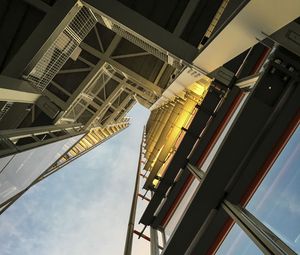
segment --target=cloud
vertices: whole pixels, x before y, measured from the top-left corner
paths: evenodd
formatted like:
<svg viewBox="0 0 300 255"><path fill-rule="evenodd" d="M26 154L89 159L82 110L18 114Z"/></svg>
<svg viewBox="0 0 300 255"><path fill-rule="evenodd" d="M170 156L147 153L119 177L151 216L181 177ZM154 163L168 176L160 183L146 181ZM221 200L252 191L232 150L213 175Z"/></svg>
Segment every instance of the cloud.
<svg viewBox="0 0 300 255"><path fill-rule="evenodd" d="M70 164L35 187L28 192L0 218L0 249L2 255L70 255L96 254L115 255L122 254L123 250L130 208L138 156L138 152L142 131L142 126L145 122L148 114L144 109L134 108L132 115L139 120L121 133ZM135 254L146 254L145 245L140 244Z"/></svg>

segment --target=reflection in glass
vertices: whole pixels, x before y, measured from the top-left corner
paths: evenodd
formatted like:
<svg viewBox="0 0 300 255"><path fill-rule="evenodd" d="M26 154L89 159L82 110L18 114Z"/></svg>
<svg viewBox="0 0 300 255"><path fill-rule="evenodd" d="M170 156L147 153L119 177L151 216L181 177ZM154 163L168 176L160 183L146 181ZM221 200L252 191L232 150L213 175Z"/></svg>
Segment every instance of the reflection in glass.
<svg viewBox="0 0 300 255"><path fill-rule="evenodd" d="M243 94L242 98L237 107L232 114L229 119L221 133L212 148L211 148L209 153L205 160L200 167L202 171L206 172L212 163L217 154L217 153L229 132L232 126L236 120L240 113L246 101L246 100L250 94L248 92L247 94Z"/></svg>
<svg viewBox="0 0 300 255"><path fill-rule="evenodd" d="M266 176L248 204L246 208L256 217L269 228L291 248L296 252L300 252L300 128L298 127L281 153L274 163Z"/></svg>
<svg viewBox="0 0 300 255"><path fill-rule="evenodd" d="M230 231L221 245L216 253L218 255L259 255L263 254L259 249L245 233L237 224L235 224Z"/></svg>
<svg viewBox="0 0 300 255"><path fill-rule="evenodd" d="M79 135L74 137L69 138L38 147L33 149L18 153L4 158L0 158L0 205L6 201L18 193L26 188L39 176L59 158L72 146L81 139L83 135Z"/></svg>
<svg viewBox="0 0 300 255"><path fill-rule="evenodd" d="M188 207L189 203L191 202L196 191L199 186L200 182L199 180L195 178L192 182L186 193L184 195L182 199L178 205L174 213L167 224L165 228L165 231L167 239L168 240L170 236L171 236L180 220L183 216L185 212L185 211Z"/></svg>

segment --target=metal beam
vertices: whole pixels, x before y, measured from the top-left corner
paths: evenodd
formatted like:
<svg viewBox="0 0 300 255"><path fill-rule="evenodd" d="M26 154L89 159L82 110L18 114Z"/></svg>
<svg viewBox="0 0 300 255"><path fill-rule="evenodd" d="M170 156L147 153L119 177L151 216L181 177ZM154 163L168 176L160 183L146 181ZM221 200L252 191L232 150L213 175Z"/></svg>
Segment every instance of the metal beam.
<svg viewBox="0 0 300 255"><path fill-rule="evenodd" d="M275 0L267 0L263 1L257 0L251 0L247 5L242 8L238 14L227 22L215 35L210 38L205 47L201 49L199 56L194 60L193 64L209 73L221 66L251 47L260 41L264 40L267 36L272 34L290 22L299 17L300 1L296 0L289 0L285 1ZM237 44L237 38L243 38L243 40L239 40Z"/></svg>
<svg viewBox="0 0 300 255"><path fill-rule="evenodd" d="M140 150L137 168L136 178L135 183L132 201L131 208L128 225L126 238L124 251L124 255L131 255L132 253L132 246L133 240L134 226L135 222L137 205L139 189L140 178L141 164L142 158L143 144L145 128L142 134L142 138L140 146Z"/></svg>
<svg viewBox="0 0 300 255"><path fill-rule="evenodd" d="M154 103L155 101L155 99L154 99L150 96L135 87L134 87L130 84L126 83L125 86L127 89L141 97L150 102L150 103Z"/></svg>
<svg viewBox="0 0 300 255"><path fill-rule="evenodd" d="M188 163L186 167L199 181L203 180L204 176L205 176L205 172L200 169L197 167L189 163Z"/></svg>
<svg viewBox="0 0 300 255"><path fill-rule="evenodd" d="M97 118L101 119L104 113L105 113L105 109L109 107L115 99L121 92L124 85L123 83L120 83L108 97L103 104L99 107L97 111L85 125L85 128L88 128L93 121Z"/></svg>
<svg viewBox="0 0 300 255"><path fill-rule="evenodd" d="M135 53L120 55L110 57L113 58L111 59L130 58L144 56L150 55L150 53L148 52L138 52L140 53Z"/></svg>
<svg viewBox="0 0 300 255"><path fill-rule="evenodd" d="M76 8L72 8L77 4L74 0L65 0L63 1L57 1L55 5L49 10L45 17L40 23L31 35L21 47L17 53L9 63L3 71L2 74L13 77L19 78L24 74L24 70L30 66L34 65L43 53L44 54L49 47L63 30L72 18L72 11L76 11ZM30 1L33 3L36 1Z"/></svg>
<svg viewBox="0 0 300 255"><path fill-rule="evenodd" d="M289 247L269 229L253 215L245 209L231 203L225 200L222 204L222 207L227 213L242 229L248 236L260 249L264 254L285 255L296 255L296 253Z"/></svg>
<svg viewBox="0 0 300 255"><path fill-rule="evenodd" d="M63 110L66 110L68 108L68 104L64 101L48 90L47 89L43 91L43 94L47 100L48 100L54 103L58 106Z"/></svg>
<svg viewBox="0 0 300 255"><path fill-rule="evenodd" d="M164 72L168 66L168 63L164 63L157 76L155 79L154 84L158 84L158 83L160 80Z"/></svg>
<svg viewBox="0 0 300 255"><path fill-rule="evenodd" d="M95 64L92 63L84 58L80 56L78 56L78 60L79 60L91 67L95 67Z"/></svg>
<svg viewBox="0 0 300 255"><path fill-rule="evenodd" d="M82 44L81 42L81 47L88 52L93 55L108 63L120 71L125 73L138 83L139 83L140 86L144 87L149 90L154 92L157 96L162 94L162 89L158 86L133 71L114 60L110 58L107 54L104 54L87 44L83 42Z"/></svg>
<svg viewBox="0 0 300 255"><path fill-rule="evenodd" d="M24 128L5 130L0 130L0 135L7 138L14 137L21 137L32 134L37 134L46 132L53 132L62 130L66 130L70 129L79 128L83 125L77 123L75 124L53 125L51 126L41 126Z"/></svg>
<svg viewBox="0 0 300 255"><path fill-rule="evenodd" d="M73 125L64 125L50 126L34 127L17 129L9 130L0 130L0 136L5 143L7 145L0 150L0 157L2 157L10 155L28 150L65 139L73 136L82 134L87 132L81 129L81 124L77 124L76 126L72 124ZM22 145L15 144L18 140L24 138L28 137L33 138L25 144L20 144ZM50 135L52 138L44 139L40 139L37 135ZM56 135L50 133L57 131L67 131L63 133Z"/></svg>
<svg viewBox="0 0 300 255"><path fill-rule="evenodd" d="M50 83L51 84L60 90L65 94L69 96L71 96L71 93L64 89L63 86L62 86L56 82L52 80Z"/></svg>
<svg viewBox="0 0 300 255"><path fill-rule="evenodd" d="M198 4L201 1L199 0L190 0L187 5L181 17L174 30L173 34L177 36L180 36L183 32L190 19L194 13Z"/></svg>
<svg viewBox="0 0 300 255"><path fill-rule="evenodd" d="M140 90L132 85L128 83L128 80L126 80L125 87L125 89L127 89L129 93L133 92L146 100L152 103L154 103L156 100L152 97L147 94L147 93ZM116 76L114 76L111 78L119 82L120 83L124 81L126 79L122 79ZM148 90L148 92L152 93L152 92Z"/></svg>
<svg viewBox="0 0 300 255"><path fill-rule="evenodd" d="M92 68L90 67L88 67L86 68L69 69L63 69L58 72L58 74L65 74L74 73L87 72L92 70Z"/></svg>
<svg viewBox="0 0 300 255"><path fill-rule="evenodd" d="M151 227L150 228L150 254L153 255L158 255L160 254L159 250L158 235L157 230Z"/></svg>
<svg viewBox="0 0 300 255"><path fill-rule="evenodd" d="M131 110L134 105L135 105L136 101L133 100L131 104L126 108L126 111L125 111L120 115L116 121L122 121L122 120L125 116L127 113L128 112Z"/></svg>
<svg viewBox="0 0 300 255"><path fill-rule="evenodd" d="M150 102L141 97L137 95L134 96L134 97L136 101L137 102L143 106L149 109L152 105Z"/></svg>
<svg viewBox="0 0 300 255"><path fill-rule="evenodd" d="M127 28L128 31L132 32L140 37L144 38L144 41L148 41L155 45L159 48L163 49L171 53L179 58L184 60L189 63L198 55L198 49L189 44L177 36L174 35L163 28L138 13L115 0L104 0L100 1L96 0L85 0L85 2L93 11L99 15L102 15L110 17L113 20Z"/></svg>
<svg viewBox="0 0 300 255"><path fill-rule="evenodd" d="M129 102L132 98L131 94L130 96L129 94L122 102L119 106L119 107L115 109L115 110L111 115L106 121L104 125L104 126L112 122L113 122L114 118L118 115L119 112L125 108L125 107Z"/></svg>
<svg viewBox="0 0 300 255"><path fill-rule="evenodd" d="M0 75L0 101L14 102L23 103L27 103L34 104L38 99L41 95L38 91L33 88L27 81L22 80Z"/></svg>
<svg viewBox="0 0 300 255"><path fill-rule="evenodd" d="M95 25L94 29L97 39L99 46L101 51L104 52L105 51L103 46L101 38L98 31L97 27Z"/></svg>
<svg viewBox="0 0 300 255"><path fill-rule="evenodd" d="M22 0L25 2L35 8L43 12L47 13L51 8L51 6L40 0Z"/></svg>
<svg viewBox="0 0 300 255"><path fill-rule="evenodd" d="M79 97L81 92L88 86L93 82L94 82L95 78L101 70L101 69L104 65L106 61L102 58L100 58L101 60L96 64L92 70L85 78L76 90L68 100L67 103L70 105L73 101ZM117 36L115 36L111 42L105 53L101 53L101 56L105 56L108 58L112 53L120 42L121 38ZM82 41L81 46L81 48L84 43ZM99 52L98 51L94 49L95 52ZM97 57L96 55L92 53L94 55Z"/></svg>

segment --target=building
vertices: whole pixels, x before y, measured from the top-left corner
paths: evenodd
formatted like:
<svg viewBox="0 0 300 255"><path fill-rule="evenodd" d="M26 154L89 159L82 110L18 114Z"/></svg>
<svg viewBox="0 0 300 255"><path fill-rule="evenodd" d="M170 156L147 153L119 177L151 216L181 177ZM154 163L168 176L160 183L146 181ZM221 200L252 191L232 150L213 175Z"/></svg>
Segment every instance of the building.
<svg viewBox="0 0 300 255"><path fill-rule="evenodd" d="M1 43L2 49L1 54L0 81L1 85L0 102L1 167L0 188L0 211L2 212L30 187L47 176L124 129L129 125L129 119L125 114L138 102L148 108L160 97L171 75L182 67L176 63L163 66L165 55L155 48L141 40L136 43L132 43L139 38L123 34L125 31L112 31L107 25L108 19L91 9L87 4L80 1L21 1L1 1L0 26L2 36Z"/></svg>
<svg viewBox="0 0 300 255"><path fill-rule="evenodd" d="M263 63L261 71L247 77L235 80L229 88L214 80L203 101L193 108L194 114L185 124L179 123L182 113L177 113L177 118L170 119L161 124L171 126L165 135L155 139L156 130L161 128L149 119L146 130L145 147L145 157L148 161L144 166L146 180L143 188L153 193L150 201L140 220L141 223L161 233L163 242L159 244L157 236L151 234L151 247L155 252L150 254L160 254L159 247L163 250L161 254L297 254L299 250L299 231L294 230L298 225L299 215L291 209L299 203L299 193L295 185L300 182L297 170L299 163L299 81L288 75L287 69L277 68L280 66L299 63L299 57L280 47L272 51ZM287 192L293 198L293 202L284 196ZM144 232L134 232L142 237ZM279 201L286 198L289 202ZM174 137L175 128L178 131Z"/></svg>
<svg viewBox="0 0 300 255"><path fill-rule="evenodd" d="M234 2L225 0L214 17L213 24L220 30L213 30L193 62L200 74L196 80L188 79L184 70L164 92L165 97L158 100L151 108L151 114L146 126L141 149L141 157L137 173L137 179L130 217L124 254L132 254L132 238L134 234L143 240L150 241L150 254L296 254L300 251L299 240L299 216L294 209L300 201L298 185L300 181L297 169L299 165L299 103L300 96L298 72L299 68L299 45L296 41L288 42L289 34L299 33L299 4L290 2L289 8L296 8L298 13L291 21L267 33L268 37L258 37L261 32L274 24L271 20L267 20L258 13L265 13L271 3L255 1L248 1L234 10ZM145 199L150 201L143 215L137 220L145 226L141 232L134 227L135 209L139 199ZM145 179L143 183L144 194L138 188L141 177ZM274 9L274 18L278 18L276 5ZM150 235L145 234L146 227L150 227ZM279 9L282 15L287 17L287 13ZM240 45L246 42L250 43L244 48Z"/></svg>
<svg viewBox="0 0 300 255"><path fill-rule="evenodd" d="M145 130L140 158L145 157L145 197L149 191L152 197L140 221L145 227L150 226L151 238L134 230L135 209L139 192L136 184L124 254L131 254L132 236L135 233L151 241L151 254L243 254L242 252L273 254L295 254L298 250L299 232L286 233L284 227L278 228L264 222L248 208L252 196L278 156L283 154L285 144L297 134L299 118L299 26L300 2L296 0L243 0L153 0L149 1L133 0L55 0L1 0L0 21L1 43L0 64L0 99L1 103L0 126L1 143L0 208L4 210L34 184L128 126L126 114L136 102L150 109L151 114ZM34 159L51 149L55 154L33 165ZM293 216L287 225L298 226L299 218ZM239 233L232 246L230 237L233 230ZM157 242L161 231L164 243ZM238 244L239 239L247 241L247 245ZM140 177L140 166L137 172L137 185ZM233 250L243 246L243 251Z"/></svg>

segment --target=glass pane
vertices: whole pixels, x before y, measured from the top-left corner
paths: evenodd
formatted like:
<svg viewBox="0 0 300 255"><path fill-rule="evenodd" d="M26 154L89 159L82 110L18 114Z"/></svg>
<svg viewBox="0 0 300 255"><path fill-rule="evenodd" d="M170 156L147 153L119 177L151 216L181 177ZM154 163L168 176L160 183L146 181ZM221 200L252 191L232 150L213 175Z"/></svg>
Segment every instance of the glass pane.
<svg viewBox="0 0 300 255"><path fill-rule="evenodd" d="M184 214L186 209L187 209L190 202L191 202L196 191L199 186L200 182L199 180L195 178L179 203L174 213L171 218L167 224L165 228L165 232L167 240L168 240L174 231L177 225L180 221Z"/></svg>
<svg viewBox="0 0 300 255"><path fill-rule="evenodd" d="M73 145L79 140L81 139L83 135L80 135L66 139L42 146L13 155L6 158L0 159L0 167L2 167L0 174L0 204L4 202L26 188L39 176L59 158Z"/></svg>
<svg viewBox="0 0 300 255"><path fill-rule="evenodd" d="M246 208L288 245L297 252L300 252L300 128L298 127L283 150L278 157L249 203Z"/></svg>
<svg viewBox="0 0 300 255"><path fill-rule="evenodd" d="M5 167L13 157L13 155L9 155L11 156L5 156L7 157L0 158L0 175L1 173L4 169Z"/></svg>
<svg viewBox="0 0 300 255"><path fill-rule="evenodd" d="M200 167L202 171L206 172L210 166L216 156L218 151L228 133L239 114L246 101L246 100L250 94L251 93L246 93L248 94L244 94L236 109L235 109L226 125L225 126L217 140L211 149L207 157L203 163Z"/></svg>
<svg viewBox="0 0 300 255"><path fill-rule="evenodd" d="M221 245L216 253L218 255L258 255L263 254L259 249L245 233L237 224L235 224L230 231Z"/></svg>

